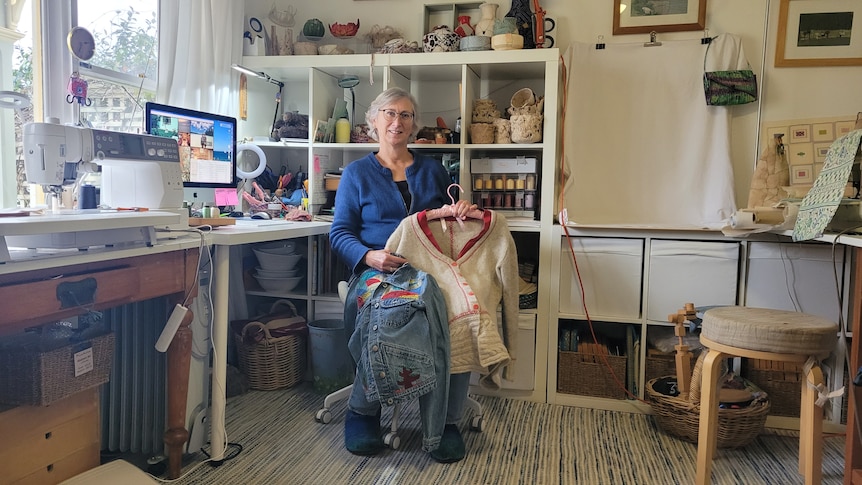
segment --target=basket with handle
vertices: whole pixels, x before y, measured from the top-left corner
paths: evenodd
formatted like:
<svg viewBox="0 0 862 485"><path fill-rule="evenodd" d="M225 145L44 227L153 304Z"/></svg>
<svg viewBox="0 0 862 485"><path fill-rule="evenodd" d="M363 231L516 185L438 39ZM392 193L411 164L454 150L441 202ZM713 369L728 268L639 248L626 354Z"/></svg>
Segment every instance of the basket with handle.
<svg viewBox="0 0 862 485"><path fill-rule="evenodd" d="M703 350L700 354L690 375L690 381L683 384L688 391L676 393L668 391L677 387L677 376L662 376L649 380L646 387L646 394L649 399L657 425L667 433L693 443L697 443L700 417L700 396L703 362L707 352ZM725 448L743 447L754 440L762 431L771 406L766 394L755 385L742 377L736 376L739 382L754 395L760 393L761 399L754 399L747 405L721 407L718 414L717 446ZM687 347L677 346L677 352L688 352ZM682 369L688 366L677 366L677 374Z"/></svg>
<svg viewBox="0 0 862 485"><path fill-rule="evenodd" d="M250 388L258 390L274 390L294 386L300 383L307 365L306 344L308 331L305 319L297 314L295 306L288 300L277 300L268 313L249 320L236 320L231 323L238 353L240 370L249 378ZM287 311L282 309L287 306Z"/></svg>

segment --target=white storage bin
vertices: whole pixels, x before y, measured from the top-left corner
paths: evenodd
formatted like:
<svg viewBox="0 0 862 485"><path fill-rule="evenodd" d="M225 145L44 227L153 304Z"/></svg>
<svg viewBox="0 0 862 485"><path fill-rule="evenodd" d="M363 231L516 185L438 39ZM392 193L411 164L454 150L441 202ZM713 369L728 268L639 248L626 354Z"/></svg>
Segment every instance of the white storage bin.
<svg viewBox="0 0 862 485"><path fill-rule="evenodd" d="M501 384L501 389L522 390L533 390L535 383L535 343L536 315L521 313L518 317L518 335L516 360L512 371L509 375L510 379L502 379ZM479 375L474 372L471 376L470 384L475 386L479 384ZM501 321L502 317L499 313L497 321Z"/></svg>
<svg viewBox="0 0 862 485"><path fill-rule="evenodd" d="M639 319L641 314L641 297L644 244L642 239L595 238L590 237L575 237L572 241L583 286L588 311L592 319L604 320ZM575 317L585 318L581 293L568 242L563 237L561 251L561 274L559 292L559 311Z"/></svg>
<svg viewBox="0 0 862 485"><path fill-rule="evenodd" d="M752 242L749 247L748 275L746 281L745 302L747 306L797 311L819 316L837 322L839 315L839 306L832 264L832 247L828 245L798 244L783 244L763 242ZM839 287L843 288L844 272L844 246L837 246L835 253L835 269L838 275Z"/></svg>
<svg viewBox="0 0 862 485"><path fill-rule="evenodd" d="M694 303L696 307L716 305L735 305L737 301L737 281L740 245L736 242L651 240L648 285L648 292L646 299L648 320L665 323L669 314L676 313L687 302Z"/></svg>

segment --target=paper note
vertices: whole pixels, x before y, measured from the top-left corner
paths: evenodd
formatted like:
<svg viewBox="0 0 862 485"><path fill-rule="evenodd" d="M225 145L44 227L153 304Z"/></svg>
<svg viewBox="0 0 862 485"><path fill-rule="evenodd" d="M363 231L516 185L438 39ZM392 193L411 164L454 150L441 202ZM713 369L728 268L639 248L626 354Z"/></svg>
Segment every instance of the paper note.
<svg viewBox="0 0 862 485"><path fill-rule="evenodd" d="M236 189L230 188L216 188L215 191L215 201L217 206L235 206L239 205L237 193Z"/></svg>

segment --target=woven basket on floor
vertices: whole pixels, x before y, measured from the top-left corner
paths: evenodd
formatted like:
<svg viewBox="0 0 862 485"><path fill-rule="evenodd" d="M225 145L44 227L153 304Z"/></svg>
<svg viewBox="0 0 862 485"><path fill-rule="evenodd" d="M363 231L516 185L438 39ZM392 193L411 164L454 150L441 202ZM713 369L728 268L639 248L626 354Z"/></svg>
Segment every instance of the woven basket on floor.
<svg viewBox="0 0 862 485"><path fill-rule="evenodd" d="M273 305L268 315L264 315L248 321L236 321L232 323L234 337L237 347L240 370L249 378L250 388L258 390L274 390L293 386L300 383L307 365L306 344L308 331L305 320L297 314L294 305L286 300L280 300ZM287 305L289 313L278 313L279 306Z"/></svg>
<svg viewBox="0 0 862 485"><path fill-rule="evenodd" d="M648 382L646 389L656 421L659 427L667 433L693 443L697 443L700 413L700 377L704 352L702 352L693 372L688 399L664 394L654 387L663 379L676 378L667 376L652 379ZM755 439L763 430L770 407L769 399L736 409L730 408L719 409L718 416L717 447L732 448L745 446Z"/></svg>

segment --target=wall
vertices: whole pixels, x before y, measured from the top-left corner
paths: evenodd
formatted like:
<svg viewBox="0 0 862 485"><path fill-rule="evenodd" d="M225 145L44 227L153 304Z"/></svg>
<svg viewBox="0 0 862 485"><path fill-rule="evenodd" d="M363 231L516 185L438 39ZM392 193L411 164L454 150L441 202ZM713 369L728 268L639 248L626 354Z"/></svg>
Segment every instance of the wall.
<svg viewBox="0 0 862 485"><path fill-rule="evenodd" d="M744 206L747 201L750 176L763 145L757 141L759 122L796 119L852 115L862 110L862 89L858 88L862 75L862 67L833 67L773 68L780 0L707 0L707 26L710 35L732 33L740 36L747 56L759 79L762 91L761 103L730 108L734 111L732 133L737 205ZM390 25L402 31L408 39L420 40L423 28L424 5L459 3L428 0L317 0L313 2L290 2L297 8L296 21L298 31L307 19L317 17L325 23L361 21L360 35L368 32L374 24ZM605 43L622 42L642 42L648 39L648 34L612 36L613 2L590 0L542 0L541 5L558 24L552 33L562 53L571 42L594 43L601 34ZM257 16L266 23L266 16L273 4L272 0L246 0L246 14ZM659 33L659 39L700 39L704 32ZM504 15L511 5L510 0L498 0L498 16ZM277 3L280 8L287 8L288 3Z"/></svg>

